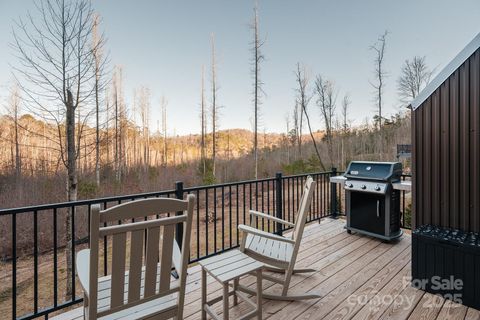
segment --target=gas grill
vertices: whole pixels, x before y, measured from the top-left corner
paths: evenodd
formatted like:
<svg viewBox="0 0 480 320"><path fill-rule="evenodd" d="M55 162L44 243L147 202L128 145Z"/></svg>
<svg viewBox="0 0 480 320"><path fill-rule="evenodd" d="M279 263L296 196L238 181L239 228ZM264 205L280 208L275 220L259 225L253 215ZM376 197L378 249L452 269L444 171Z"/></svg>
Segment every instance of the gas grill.
<svg viewBox="0 0 480 320"><path fill-rule="evenodd" d="M346 192L346 201L347 229L350 234L353 231L390 241L401 236L402 232L400 228L400 190L393 190L392 183L400 181L402 170L402 164L398 162L381 162L359 161L352 161L349 165L344 175L345 179L344 188Z"/></svg>

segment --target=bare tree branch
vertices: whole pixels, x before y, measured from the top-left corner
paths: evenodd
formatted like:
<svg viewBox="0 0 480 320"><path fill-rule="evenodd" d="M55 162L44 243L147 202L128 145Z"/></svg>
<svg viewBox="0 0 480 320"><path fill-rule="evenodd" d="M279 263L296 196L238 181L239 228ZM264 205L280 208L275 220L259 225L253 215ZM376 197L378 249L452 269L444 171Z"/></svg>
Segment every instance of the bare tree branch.
<svg viewBox="0 0 480 320"><path fill-rule="evenodd" d="M433 72L428 67L426 63L426 57L415 56L410 60L406 59L401 69L401 74L397 82L397 88L401 103L407 105L414 99L415 99L420 92L429 82Z"/></svg>
<svg viewBox="0 0 480 320"><path fill-rule="evenodd" d="M376 118L378 124L378 128L381 129L382 127L382 120L383 96L385 85L385 80L387 73L384 69L384 60L386 44L386 38L388 34L388 31L386 31L381 35L380 35L377 41L374 45L370 46L370 50L375 51L374 68L374 72L375 78L374 82L370 83L375 90L375 99L376 107L378 111Z"/></svg>

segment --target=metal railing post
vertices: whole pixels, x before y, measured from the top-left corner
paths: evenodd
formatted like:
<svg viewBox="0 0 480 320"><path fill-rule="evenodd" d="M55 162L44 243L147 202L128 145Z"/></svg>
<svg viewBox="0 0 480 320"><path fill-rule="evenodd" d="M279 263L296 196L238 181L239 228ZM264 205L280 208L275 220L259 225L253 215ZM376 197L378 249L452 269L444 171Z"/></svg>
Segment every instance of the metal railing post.
<svg viewBox="0 0 480 320"><path fill-rule="evenodd" d="M176 230L175 235L176 241L180 249L181 247L182 249L183 235L183 224L177 224L176 226ZM183 186L183 182L179 181L178 180L175 184L175 195L177 199L182 200L183 200L183 192L184 194ZM172 276L176 279L179 279L179 275L177 271L175 269L171 271ZM178 216L183 214L182 210L175 213Z"/></svg>
<svg viewBox="0 0 480 320"><path fill-rule="evenodd" d="M332 218L336 219L338 218L338 214L337 209L338 208L337 201L337 184L335 183L330 183L331 187L331 209L330 207ZM337 168L333 167L331 171L331 176L336 176L337 174Z"/></svg>
<svg viewBox="0 0 480 320"><path fill-rule="evenodd" d="M183 200L183 196L184 192L183 187L183 182L179 181L178 180L175 184L175 194L177 199ZM176 243L177 241L179 247L181 248L182 246L183 232L183 224L177 224L176 227ZM176 216L181 215L184 213L181 211L177 212L176 211Z"/></svg>
<svg viewBox="0 0 480 320"><path fill-rule="evenodd" d="M283 219L283 201L282 180L282 173L278 171L275 176L276 201L275 208L275 213L277 218ZM277 222L276 225L276 234L281 235L282 235L283 231L283 227L282 224Z"/></svg>

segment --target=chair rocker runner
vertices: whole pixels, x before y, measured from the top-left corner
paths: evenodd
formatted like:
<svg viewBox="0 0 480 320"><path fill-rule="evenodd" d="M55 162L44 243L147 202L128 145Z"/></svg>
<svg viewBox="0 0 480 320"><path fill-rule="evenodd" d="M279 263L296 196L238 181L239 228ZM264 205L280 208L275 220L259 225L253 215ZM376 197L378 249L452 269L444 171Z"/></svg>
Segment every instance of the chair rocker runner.
<svg viewBox="0 0 480 320"><path fill-rule="evenodd" d="M295 224L289 222L270 215L252 210L250 211L251 219L251 226L243 225L239 225L239 229L242 233L242 239L240 250L255 259L265 264L265 270L276 272L283 273L282 278L268 275L264 273L263 278L283 286L281 294L275 294L263 293L263 297L268 299L289 301L320 298L321 296L315 293L299 294L288 294L289 286L292 274L317 271L313 269L294 269L297 256L302 238L307 216L313 197L315 185L312 177L308 176L305 183L297 214L297 219ZM286 237L274 234L257 229L253 225L257 218L263 218L273 222L282 224L288 227L294 227L290 237ZM241 285L237 283L239 290L253 295L256 293L249 288Z"/></svg>
<svg viewBox="0 0 480 320"><path fill-rule="evenodd" d="M122 204L102 211L98 205L92 207L90 219L90 248L78 252L76 261L78 277L84 292L84 318L90 320L101 319L183 319L183 313L194 201L194 195L189 195L187 200L164 198L145 199ZM98 274L100 239L112 239L111 255L112 275L99 278ZM184 228L181 251L175 239L175 228L181 224ZM180 278L172 281L171 272L173 265ZM165 213L174 213L169 217L158 217ZM177 212L184 212L180 215L176 215ZM123 224L116 224L121 220Z"/></svg>

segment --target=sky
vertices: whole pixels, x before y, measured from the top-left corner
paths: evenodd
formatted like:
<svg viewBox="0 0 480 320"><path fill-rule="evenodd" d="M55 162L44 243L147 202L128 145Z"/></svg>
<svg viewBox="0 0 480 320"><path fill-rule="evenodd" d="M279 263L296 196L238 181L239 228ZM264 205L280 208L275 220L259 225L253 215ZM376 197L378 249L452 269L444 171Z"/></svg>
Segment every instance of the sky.
<svg viewBox="0 0 480 320"><path fill-rule="evenodd" d="M480 30L480 1L476 0L359 0L316 1L258 0L260 36L266 41L262 49L265 58L260 73L266 95L261 106L261 132L286 132L286 114L292 114L295 98L295 67L297 62L304 64L313 78L319 74L334 81L338 90L338 106L343 95L348 93L352 102L349 116L353 124L360 124L375 115L372 85L374 52L369 48L384 31L388 30L384 69L389 73L386 80L384 114L391 115L401 110L397 90L397 82L403 62L415 56L426 56L427 64L438 73ZM111 66L122 65L124 72L124 82L127 101L131 106L134 87L147 86L152 92L152 117L150 128L155 132L160 115L160 103L162 95L168 99L167 113L169 134L187 134L200 132L199 104L202 66L206 67L207 101L210 84L209 72L211 57L210 36L214 33L218 60L217 79L219 87L217 102L223 107L220 111L220 129L235 128L252 129L252 102L251 47L252 31L249 27L253 16L254 1L243 0L165 1L92 0L93 8L102 16ZM10 47L13 21L25 16L28 10L35 14L33 1L0 0L0 104L4 104L12 78L11 65L16 62ZM314 98L309 107L313 129L323 129L320 114Z"/></svg>

